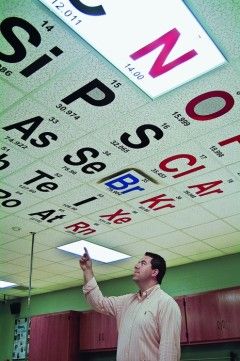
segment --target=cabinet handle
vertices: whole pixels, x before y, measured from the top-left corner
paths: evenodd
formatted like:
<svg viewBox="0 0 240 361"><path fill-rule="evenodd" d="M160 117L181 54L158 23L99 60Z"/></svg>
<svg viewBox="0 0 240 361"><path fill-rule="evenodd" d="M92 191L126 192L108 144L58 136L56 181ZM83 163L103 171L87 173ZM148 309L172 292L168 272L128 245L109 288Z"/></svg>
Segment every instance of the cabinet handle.
<svg viewBox="0 0 240 361"><path fill-rule="evenodd" d="M102 341L104 341L104 333L102 333Z"/></svg>
<svg viewBox="0 0 240 361"><path fill-rule="evenodd" d="M222 329L222 325L221 321L217 321L217 327L220 331Z"/></svg>
<svg viewBox="0 0 240 361"><path fill-rule="evenodd" d="M224 330L225 328L225 324L224 320L221 321L222 327Z"/></svg>
<svg viewBox="0 0 240 361"><path fill-rule="evenodd" d="M101 334L99 332L99 334L98 337L99 335L98 340L100 343L101 339Z"/></svg>

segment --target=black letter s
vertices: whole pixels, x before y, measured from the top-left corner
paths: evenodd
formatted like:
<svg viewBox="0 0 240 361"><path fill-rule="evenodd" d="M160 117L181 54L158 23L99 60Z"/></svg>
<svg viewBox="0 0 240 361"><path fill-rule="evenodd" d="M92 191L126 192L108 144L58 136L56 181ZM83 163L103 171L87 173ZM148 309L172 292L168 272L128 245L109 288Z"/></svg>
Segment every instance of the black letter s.
<svg viewBox="0 0 240 361"><path fill-rule="evenodd" d="M163 137L163 133L161 129L154 125L150 124L144 124L146 125L141 125L141 126L137 128L136 133L140 139L142 141L141 142L136 144L129 141L129 139L131 135L127 133L123 133L120 138L121 142L127 146L131 148L138 149L143 148L149 145L150 141L148 136L146 135L145 130L149 129L153 131L155 133L154 138L158 140L162 138Z"/></svg>
<svg viewBox="0 0 240 361"><path fill-rule="evenodd" d="M22 43L14 33L12 29L16 26L21 28L26 31L29 35L28 42L37 47L41 42L41 38L40 34L35 27L25 20L21 18L13 17L5 18L0 25L0 29L4 38L8 41L15 51L14 53L9 55L4 53L0 52L0 60L10 63L16 63L24 59L26 55L26 50Z"/></svg>

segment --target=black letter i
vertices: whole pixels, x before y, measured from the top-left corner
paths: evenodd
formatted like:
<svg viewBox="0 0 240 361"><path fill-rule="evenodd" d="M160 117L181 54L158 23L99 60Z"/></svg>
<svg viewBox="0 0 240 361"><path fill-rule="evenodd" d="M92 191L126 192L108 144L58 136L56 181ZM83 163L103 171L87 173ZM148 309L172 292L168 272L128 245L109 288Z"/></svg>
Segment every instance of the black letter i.
<svg viewBox="0 0 240 361"><path fill-rule="evenodd" d="M46 65L53 60L51 57L46 54L45 54L39 58L35 61L19 72L26 77L28 77L30 76L38 70ZM59 48L57 46L50 49L50 52L57 57L63 53L63 51Z"/></svg>

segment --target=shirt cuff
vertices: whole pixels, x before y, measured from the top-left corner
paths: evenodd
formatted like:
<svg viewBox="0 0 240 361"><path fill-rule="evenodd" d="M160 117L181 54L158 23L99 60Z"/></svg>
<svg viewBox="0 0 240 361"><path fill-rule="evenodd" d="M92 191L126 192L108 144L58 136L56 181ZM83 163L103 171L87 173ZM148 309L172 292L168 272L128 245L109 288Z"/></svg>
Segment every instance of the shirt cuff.
<svg viewBox="0 0 240 361"><path fill-rule="evenodd" d="M86 294L93 290L96 286L97 288L97 283L95 277L93 277L90 281L86 282L88 283L84 285L82 289L83 289L83 293Z"/></svg>

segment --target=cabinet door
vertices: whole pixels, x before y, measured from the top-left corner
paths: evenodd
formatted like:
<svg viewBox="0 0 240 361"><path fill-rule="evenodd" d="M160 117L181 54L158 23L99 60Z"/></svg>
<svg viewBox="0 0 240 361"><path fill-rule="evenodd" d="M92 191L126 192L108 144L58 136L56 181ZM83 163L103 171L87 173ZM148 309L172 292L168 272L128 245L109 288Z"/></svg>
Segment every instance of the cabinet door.
<svg viewBox="0 0 240 361"><path fill-rule="evenodd" d="M240 291L239 287L234 289L225 289L198 295L186 296L186 303L187 325L189 340L191 342L224 341L240 339L240 325L239 321L240 307Z"/></svg>
<svg viewBox="0 0 240 361"><path fill-rule="evenodd" d="M211 293L207 294L203 294L190 296L185 297L186 307L187 325L189 342L198 342L215 341L221 339L222 329L221 331L220 316L220 312L218 298L218 293Z"/></svg>
<svg viewBox="0 0 240 361"><path fill-rule="evenodd" d="M62 313L38 316L32 317L31 320L29 354L29 361L74 361L78 360L78 342L79 336L78 332L79 326L78 316L77 312L68 312L66 313Z"/></svg>
<svg viewBox="0 0 240 361"><path fill-rule="evenodd" d="M90 312L85 312L81 314L80 319L80 350L93 350L108 349L112 349L117 347L117 328L115 318L105 315L99 313L94 311L88 311Z"/></svg>
<svg viewBox="0 0 240 361"><path fill-rule="evenodd" d="M222 339L229 340L240 339L240 288L235 289L230 289L222 290L218 292L218 299L220 311L220 315L219 324L221 325L222 335Z"/></svg>
<svg viewBox="0 0 240 361"><path fill-rule="evenodd" d="M96 345L96 335L94 335L98 332L95 330L95 323L94 325L95 319L95 313L93 312L84 312L80 314L80 324L79 328L80 344L80 350L88 350L95 349Z"/></svg>
<svg viewBox="0 0 240 361"><path fill-rule="evenodd" d="M100 342L98 342L98 348L101 349L112 349L117 347L117 327L115 318L101 314L100 313L99 326L100 326L99 331L100 335L98 336L98 340L100 340Z"/></svg>
<svg viewBox="0 0 240 361"><path fill-rule="evenodd" d="M181 344L186 344L188 341L187 333L186 320L185 303L185 297L176 297L175 300L178 304L180 309L182 318L181 329Z"/></svg>

